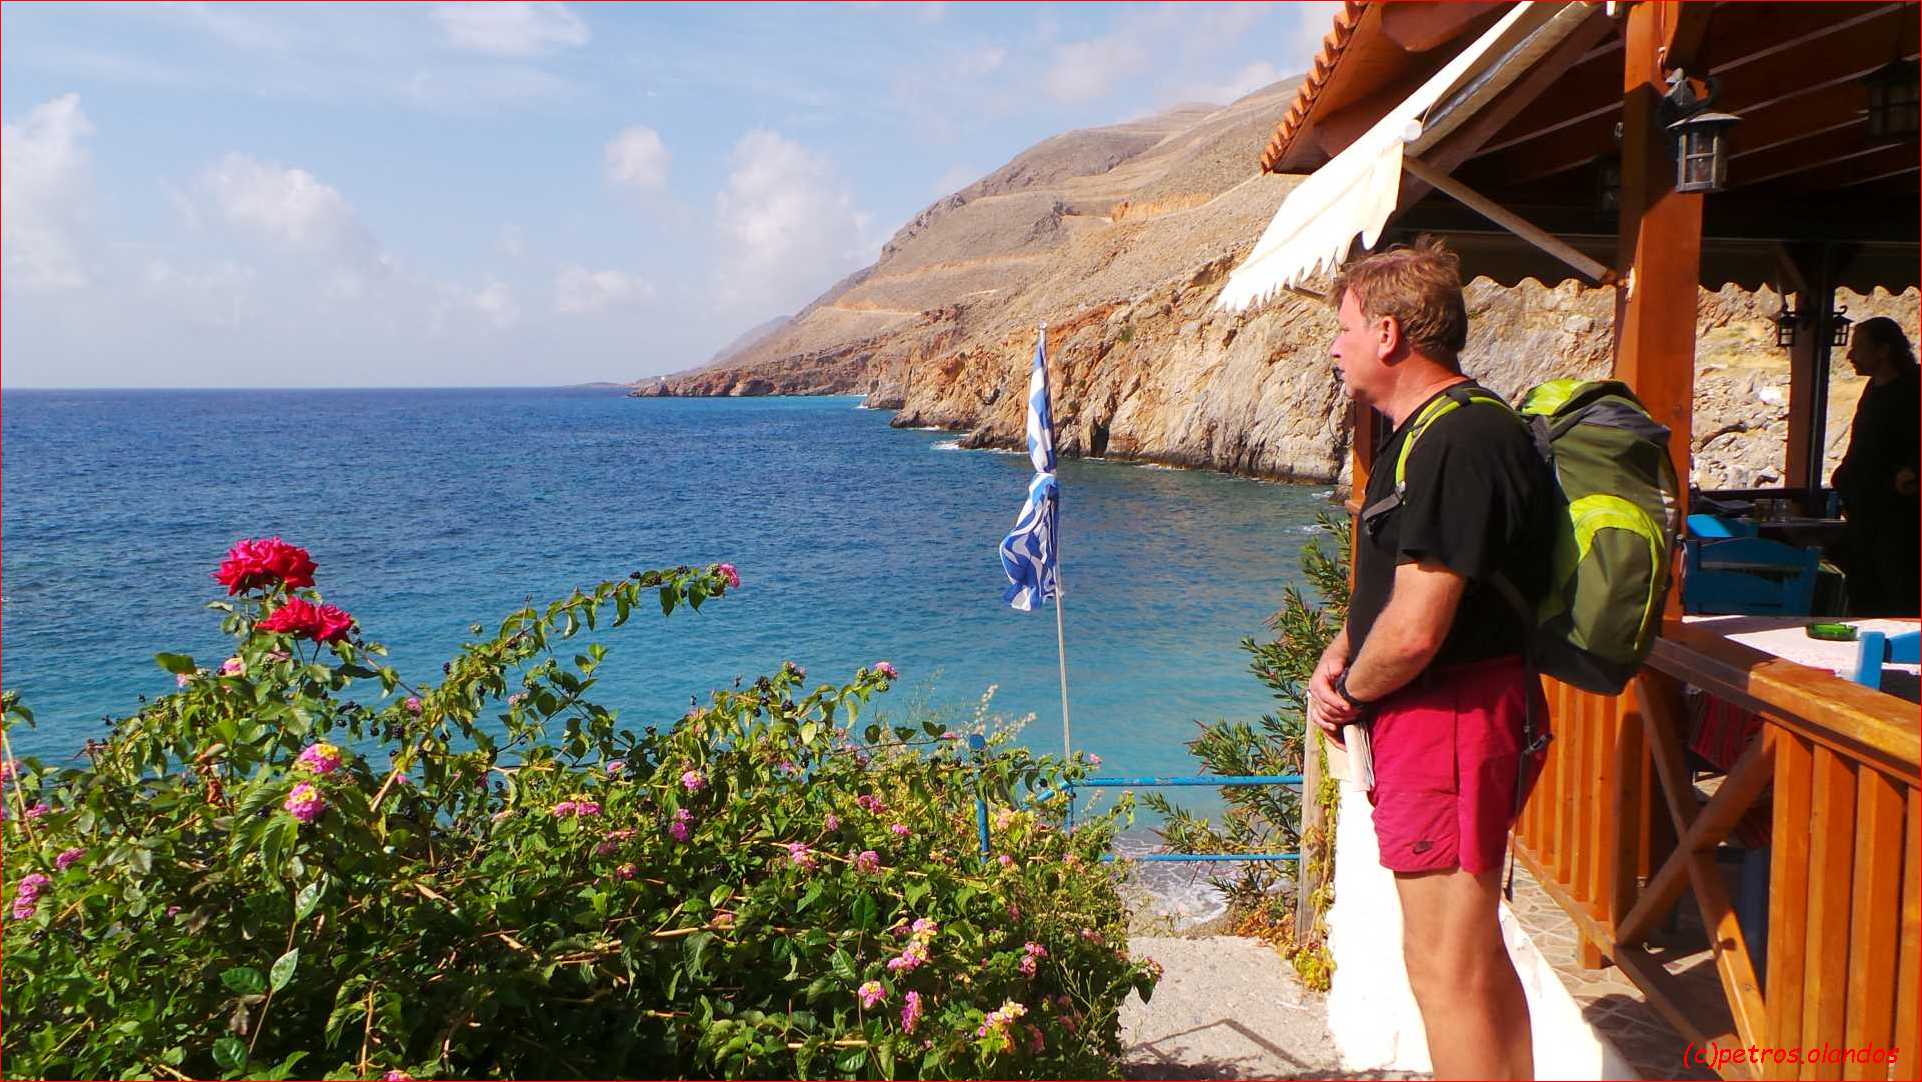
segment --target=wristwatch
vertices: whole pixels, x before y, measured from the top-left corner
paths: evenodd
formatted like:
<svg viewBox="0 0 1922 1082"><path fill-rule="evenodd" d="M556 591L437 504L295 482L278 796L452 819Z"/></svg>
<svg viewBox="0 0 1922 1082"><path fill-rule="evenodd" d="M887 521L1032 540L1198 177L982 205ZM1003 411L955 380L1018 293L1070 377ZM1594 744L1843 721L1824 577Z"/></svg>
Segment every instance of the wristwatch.
<svg viewBox="0 0 1922 1082"><path fill-rule="evenodd" d="M1346 684L1350 669L1345 669L1334 685L1334 689L1339 696L1352 707L1358 710L1365 710L1374 704L1361 700L1352 695L1347 688Z"/></svg>

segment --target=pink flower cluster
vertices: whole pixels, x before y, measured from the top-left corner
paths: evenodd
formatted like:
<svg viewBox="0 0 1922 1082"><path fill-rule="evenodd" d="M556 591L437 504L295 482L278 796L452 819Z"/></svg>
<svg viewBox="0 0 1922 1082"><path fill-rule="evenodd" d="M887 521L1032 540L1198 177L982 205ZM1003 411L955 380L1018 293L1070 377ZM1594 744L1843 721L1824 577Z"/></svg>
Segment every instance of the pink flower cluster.
<svg viewBox="0 0 1922 1082"><path fill-rule="evenodd" d="M223 663L221 669L221 675L231 677L243 676L247 673L244 661L237 656L226 659Z"/></svg>
<svg viewBox="0 0 1922 1082"><path fill-rule="evenodd" d="M897 822L890 825L889 829L891 833L900 838L906 838L912 835L911 828L902 823Z"/></svg>
<svg viewBox="0 0 1922 1082"><path fill-rule="evenodd" d="M230 596L278 583L290 589L312 586L316 564L305 550L274 537L267 539L245 539L234 544L213 577L228 588Z"/></svg>
<svg viewBox="0 0 1922 1082"><path fill-rule="evenodd" d="M684 843L691 838L693 818L691 813L688 809L682 808L676 811L667 829L667 833L677 842Z"/></svg>
<svg viewBox="0 0 1922 1082"><path fill-rule="evenodd" d="M879 854L873 850L864 850L852 857L852 863L857 872L865 874L879 874L882 870L882 864Z"/></svg>
<svg viewBox="0 0 1922 1082"><path fill-rule="evenodd" d="M1027 1013L1025 1006L1013 1000L1008 1000L999 1008L986 1016L983 1023L977 1030L977 1037L986 1037L992 1032L1006 1034L1015 1021Z"/></svg>
<svg viewBox="0 0 1922 1082"><path fill-rule="evenodd" d="M863 983L857 990L857 997L863 1009L871 1009L886 1000L886 990L879 980L870 980Z"/></svg>
<svg viewBox="0 0 1922 1082"><path fill-rule="evenodd" d="M825 818L823 822L823 829L828 832L834 832L839 830L842 824L840 818L835 813L829 813Z"/></svg>
<svg viewBox="0 0 1922 1082"><path fill-rule="evenodd" d="M11 913L13 920L27 920L36 916L38 900L51 880L49 876L39 872L32 872L22 878L18 883Z"/></svg>
<svg viewBox="0 0 1922 1082"><path fill-rule="evenodd" d="M303 782L295 785L283 803L283 808L288 812L300 823L311 823L323 813L326 807L325 799L317 788L312 784Z"/></svg>
<svg viewBox="0 0 1922 1082"><path fill-rule="evenodd" d="M78 847L71 847L61 852L56 858L55 862L57 870L64 871L83 860L86 854L86 849Z"/></svg>
<svg viewBox="0 0 1922 1082"><path fill-rule="evenodd" d="M296 761L299 766L317 775L324 776L331 773L342 765L343 757L341 750L332 744L322 742L311 745L302 751Z"/></svg>
<svg viewBox="0 0 1922 1082"><path fill-rule="evenodd" d="M729 589L738 589L742 583L737 570L731 563L721 563L716 569L723 579L725 579Z"/></svg>
<svg viewBox="0 0 1922 1082"><path fill-rule="evenodd" d="M625 881L633 879L639 873L636 865L632 863L624 863L615 868L614 875L616 879Z"/></svg>
<svg viewBox="0 0 1922 1082"><path fill-rule="evenodd" d="M1046 957L1048 953L1045 947L1033 941L1029 941L1024 944L1024 956L1021 960L1018 967L1021 973L1030 978L1036 975L1039 959Z"/></svg>
<svg viewBox="0 0 1922 1082"><path fill-rule="evenodd" d="M313 640L323 645L344 640L356 623L351 615L333 605L316 606L300 597L292 597L257 624L258 630Z"/></svg>
<svg viewBox="0 0 1922 1082"><path fill-rule="evenodd" d="M609 832L600 843L596 844L595 855L606 856L615 852L620 843L632 837L636 833L633 829L623 828Z"/></svg>
<svg viewBox="0 0 1922 1082"><path fill-rule="evenodd" d="M407 712L417 715L421 714L423 709L423 703L419 696L409 696L403 703L404 708Z"/></svg>
<svg viewBox="0 0 1922 1082"><path fill-rule="evenodd" d="M598 802L583 800L560 801L550 809L550 814L557 818L575 817L579 818L599 816L603 808Z"/></svg>
<svg viewBox="0 0 1922 1082"><path fill-rule="evenodd" d="M708 787L708 782L702 773L692 770L687 770L681 777L681 783L684 789L690 793L698 792Z"/></svg>
<svg viewBox="0 0 1922 1082"><path fill-rule="evenodd" d="M912 1034L915 1030L924 1012L923 1001L921 994L915 991L909 991L904 998L904 1005L901 1011L901 1019L904 1032Z"/></svg>
<svg viewBox="0 0 1922 1082"><path fill-rule="evenodd" d="M878 816L886 812L886 805L877 797L871 794L862 794L856 797L857 805L871 814Z"/></svg>
<svg viewBox="0 0 1922 1082"><path fill-rule="evenodd" d="M889 680L898 679L899 675L898 671L894 665L887 661L878 661L872 667L878 674Z"/></svg>
<svg viewBox="0 0 1922 1082"><path fill-rule="evenodd" d="M53 808L45 802L39 802L27 809L25 815L28 820L37 820L51 813Z"/></svg>
<svg viewBox="0 0 1922 1082"><path fill-rule="evenodd" d="M615 759L607 762L605 766L605 771L608 776L617 776L625 772L626 764L624 759Z"/></svg>
<svg viewBox="0 0 1922 1082"><path fill-rule="evenodd" d="M814 870L818 865L818 856L806 843L787 843L783 846L788 851L790 863L805 870Z"/></svg>
<svg viewBox="0 0 1922 1082"><path fill-rule="evenodd" d="M917 939L909 943L900 955L888 961L885 966L892 973L911 973L929 960L928 950L925 942Z"/></svg>

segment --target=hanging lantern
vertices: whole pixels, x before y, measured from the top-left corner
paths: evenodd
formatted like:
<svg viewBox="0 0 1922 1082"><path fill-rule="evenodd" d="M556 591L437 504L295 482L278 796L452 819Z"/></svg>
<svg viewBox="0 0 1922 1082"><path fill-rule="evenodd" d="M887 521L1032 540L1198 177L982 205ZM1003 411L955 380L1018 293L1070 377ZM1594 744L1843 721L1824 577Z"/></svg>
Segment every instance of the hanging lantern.
<svg viewBox="0 0 1922 1082"><path fill-rule="evenodd" d="M1598 213L1605 215L1618 212L1620 204L1621 178L1621 164L1618 156L1598 159L1596 173L1596 205Z"/></svg>
<svg viewBox="0 0 1922 1082"><path fill-rule="evenodd" d="M1832 334L1831 344L1836 347L1846 347L1849 342L1849 329L1853 321L1845 315L1848 306L1843 306L1831 312L1829 317Z"/></svg>
<svg viewBox="0 0 1922 1082"><path fill-rule="evenodd" d="M1863 79L1867 92L1867 130L1870 137L1876 140L1916 139L1922 131L1922 74L1916 61L1897 61L1884 66Z"/></svg>
<svg viewBox="0 0 1922 1082"><path fill-rule="evenodd" d="M1740 121L1739 117L1724 113L1698 112L1668 125L1667 129L1673 138L1677 169L1675 192L1719 192L1727 186L1727 133Z"/></svg>
<svg viewBox="0 0 1922 1082"><path fill-rule="evenodd" d="M1805 321L1805 315L1800 309L1791 309L1784 298L1780 309L1773 319L1776 329L1776 342L1779 347L1790 348L1794 346L1799 325Z"/></svg>

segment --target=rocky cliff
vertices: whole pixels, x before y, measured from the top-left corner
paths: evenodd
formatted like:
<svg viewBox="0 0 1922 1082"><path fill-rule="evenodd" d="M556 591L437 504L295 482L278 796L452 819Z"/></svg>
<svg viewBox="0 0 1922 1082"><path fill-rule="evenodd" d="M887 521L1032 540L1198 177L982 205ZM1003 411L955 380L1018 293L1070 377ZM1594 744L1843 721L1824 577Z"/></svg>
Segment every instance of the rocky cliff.
<svg viewBox="0 0 1922 1082"><path fill-rule="evenodd" d="M1228 272L1252 245L1297 178L1254 175L1256 156L1297 84L1289 79L1220 109L1186 106L1140 122L1056 136L918 215L898 231L875 264L848 278L789 321L715 365L637 387L636 394L715 395L863 393L872 406L897 410L896 426L937 426L964 432L963 446L1020 446L1035 327L1047 322L1059 445L1063 454L1122 458L1318 482L1342 480L1348 449L1339 389L1325 355L1334 320L1325 306L1289 295L1249 313L1219 313L1213 305ZM1699 295L1695 482L1706 487L1765 485L1779 481L1786 434L1787 354L1773 344L1774 295L1731 288ZM1605 374L1611 354L1613 289L1528 282L1506 288L1482 278L1467 287L1472 334L1463 366L1486 384L1508 394L1546 378ZM1861 383L1839 358L1831 394L1830 463L1838 457ZM1843 298L1851 316L1891 315L1916 336L1918 293Z"/></svg>

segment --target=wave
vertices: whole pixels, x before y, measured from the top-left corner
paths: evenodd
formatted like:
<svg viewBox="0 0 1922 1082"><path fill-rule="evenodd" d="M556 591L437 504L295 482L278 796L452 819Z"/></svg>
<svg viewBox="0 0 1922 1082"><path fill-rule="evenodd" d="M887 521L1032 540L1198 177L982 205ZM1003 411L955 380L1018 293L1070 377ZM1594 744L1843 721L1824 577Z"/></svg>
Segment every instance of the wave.
<svg viewBox="0 0 1922 1082"><path fill-rule="evenodd" d="M962 449L958 439L951 440L939 441L931 445L931 449L946 451L957 451Z"/></svg>

